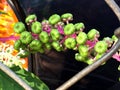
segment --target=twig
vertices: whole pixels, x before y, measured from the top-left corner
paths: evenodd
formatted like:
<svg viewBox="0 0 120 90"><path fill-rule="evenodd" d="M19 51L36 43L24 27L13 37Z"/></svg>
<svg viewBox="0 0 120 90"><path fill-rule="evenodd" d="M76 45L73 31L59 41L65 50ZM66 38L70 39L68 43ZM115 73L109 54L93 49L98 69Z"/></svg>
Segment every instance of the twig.
<svg viewBox="0 0 120 90"><path fill-rule="evenodd" d="M105 0L105 1L115 14L117 17L120 22L120 9L118 5L116 4L114 0Z"/></svg>
<svg viewBox="0 0 120 90"><path fill-rule="evenodd" d="M66 90L71 86L81 79L88 74L94 70L102 64L111 58L111 57L120 47L120 37L119 39L115 46L112 48L111 49L109 52L104 55L98 60L94 63L88 66L81 71L79 72L74 76L62 85L55 90ZM117 29L118 30L119 29L120 32L120 28Z"/></svg>
<svg viewBox="0 0 120 90"><path fill-rule="evenodd" d="M116 31L115 29L115 35L116 33L118 37L119 36L118 42L116 44L110 51L111 52L107 53L103 56L97 61L91 65L88 66L81 71L79 72L70 79L67 81L62 85L55 90L66 90L67 89L81 79L88 74L94 70L102 64L111 58L111 57L120 47L120 33L117 32L120 32L120 28L119 27ZM115 14L118 18L120 22L120 9L118 5L113 1L115 0L105 0L106 2L111 8Z"/></svg>
<svg viewBox="0 0 120 90"><path fill-rule="evenodd" d="M34 90L29 86L19 77L10 69L5 65L0 62L0 69L4 72L14 80L26 90Z"/></svg>

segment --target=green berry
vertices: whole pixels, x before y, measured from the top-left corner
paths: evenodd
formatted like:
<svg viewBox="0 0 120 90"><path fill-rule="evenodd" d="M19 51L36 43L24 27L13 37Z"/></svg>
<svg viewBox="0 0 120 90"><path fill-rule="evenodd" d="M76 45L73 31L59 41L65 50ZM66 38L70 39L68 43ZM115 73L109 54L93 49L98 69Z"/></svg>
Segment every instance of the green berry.
<svg viewBox="0 0 120 90"><path fill-rule="evenodd" d="M65 25L64 30L65 35L69 35L74 33L75 31L75 27L72 23L68 23L70 24Z"/></svg>
<svg viewBox="0 0 120 90"><path fill-rule="evenodd" d="M118 42L118 39L114 34L112 37L112 40L116 42L117 40Z"/></svg>
<svg viewBox="0 0 120 90"><path fill-rule="evenodd" d="M50 50L51 50L52 46L51 47L51 43L47 42L49 43L45 43L45 49Z"/></svg>
<svg viewBox="0 0 120 90"><path fill-rule="evenodd" d="M80 53L76 53L75 55L75 59L78 61L85 61L86 58L81 56Z"/></svg>
<svg viewBox="0 0 120 90"><path fill-rule="evenodd" d="M68 20L73 18L73 15L70 13L66 13L62 15L61 14L61 18L64 20Z"/></svg>
<svg viewBox="0 0 120 90"><path fill-rule="evenodd" d="M92 29L88 32L87 36L88 34L88 39L92 40L96 37L94 36L98 34L99 36L99 33L96 29Z"/></svg>
<svg viewBox="0 0 120 90"><path fill-rule="evenodd" d="M44 48L40 48L38 51L38 52L42 53L46 53L45 52Z"/></svg>
<svg viewBox="0 0 120 90"><path fill-rule="evenodd" d="M111 47L113 43L113 42L112 38L108 37L104 37L106 38L103 38L103 42L104 40L108 45L108 47Z"/></svg>
<svg viewBox="0 0 120 90"><path fill-rule="evenodd" d="M112 38L108 37L104 37L103 40L103 41L112 43L113 42Z"/></svg>
<svg viewBox="0 0 120 90"><path fill-rule="evenodd" d="M38 17L34 14L30 15L28 15L25 20L26 23L28 23L32 20L38 19L36 18Z"/></svg>
<svg viewBox="0 0 120 90"><path fill-rule="evenodd" d="M88 59L84 62L87 63L89 65L93 64L95 62L91 59Z"/></svg>
<svg viewBox="0 0 120 90"><path fill-rule="evenodd" d="M67 38L64 43L65 46L69 49L74 49L76 46L76 40L73 38Z"/></svg>
<svg viewBox="0 0 120 90"><path fill-rule="evenodd" d="M18 35L19 34L26 30L24 23L20 22L16 22L18 23L15 23L13 30L14 28L14 33L15 31Z"/></svg>
<svg viewBox="0 0 120 90"><path fill-rule="evenodd" d="M42 26L40 22L36 21L37 22L33 22L31 28L32 32L36 34L39 34L42 30Z"/></svg>
<svg viewBox="0 0 120 90"><path fill-rule="evenodd" d="M21 33L20 38L20 39L23 44L29 44L33 39L31 33L27 31L25 31Z"/></svg>
<svg viewBox="0 0 120 90"><path fill-rule="evenodd" d="M59 15L58 14L54 14L48 18L50 19L48 20L50 24L54 25L58 23L61 19Z"/></svg>
<svg viewBox="0 0 120 90"><path fill-rule="evenodd" d="M87 57L89 52L89 48L88 47L84 45L80 45L78 48L78 50L79 52L82 57Z"/></svg>
<svg viewBox="0 0 120 90"><path fill-rule="evenodd" d="M104 54L99 54L99 53L95 56L96 60L100 59L103 55Z"/></svg>
<svg viewBox="0 0 120 90"><path fill-rule="evenodd" d="M16 40L14 44L14 49L18 50L19 52L20 48L24 50L25 48L26 50L26 45L21 42L21 40Z"/></svg>
<svg viewBox="0 0 120 90"><path fill-rule="evenodd" d="M76 22L75 27L77 31L85 28L85 27L84 23L77 23Z"/></svg>
<svg viewBox="0 0 120 90"><path fill-rule="evenodd" d="M39 50L41 48L42 44L39 40L34 40L29 44L30 50Z"/></svg>
<svg viewBox="0 0 120 90"><path fill-rule="evenodd" d="M86 42L87 38L87 36L85 32L80 32L76 38L76 42L79 44L84 44Z"/></svg>
<svg viewBox="0 0 120 90"><path fill-rule="evenodd" d="M22 44L23 43L19 40L16 40L14 44L14 49L19 50Z"/></svg>
<svg viewBox="0 0 120 90"><path fill-rule="evenodd" d="M94 48L96 52L102 54L106 52L107 50L108 45L107 44L105 41L101 41L97 42Z"/></svg>
<svg viewBox="0 0 120 90"><path fill-rule="evenodd" d="M51 43L53 44L52 45L55 50L58 51L58 52L63 50L63 49L59 42L55 41Z"/></svg>
<svg viewBox="0 0 120 90"><path fill-rule="evenodd" d="M49 40L49 36L47 32L43 31L39 34L39 38L42 43L47 43Z"/></svg>
<svg viewBox="0 0 120 90"><path fill-rule="evenodd" d="M55 41L60 39L60 34L58 30L56 29L52 29L50 33L50 35L52 38L52 40L56 40Z"/></svg>

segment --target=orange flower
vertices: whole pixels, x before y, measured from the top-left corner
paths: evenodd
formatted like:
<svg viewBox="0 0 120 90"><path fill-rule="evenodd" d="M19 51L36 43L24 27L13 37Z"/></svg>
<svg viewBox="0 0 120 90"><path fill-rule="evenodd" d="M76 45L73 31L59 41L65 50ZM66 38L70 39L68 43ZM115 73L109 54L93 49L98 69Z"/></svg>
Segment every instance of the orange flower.
<svg viewBox="0 0 120 90"><path fill-rule="evenodd" d="M0 12L4 12L0 14L0 37L9 37L7 36L13 35L14 31L13 32L13 27L16 22L18 22L18 20L14 12L7 2L6 0L1 0L0 3Z"/></svg>

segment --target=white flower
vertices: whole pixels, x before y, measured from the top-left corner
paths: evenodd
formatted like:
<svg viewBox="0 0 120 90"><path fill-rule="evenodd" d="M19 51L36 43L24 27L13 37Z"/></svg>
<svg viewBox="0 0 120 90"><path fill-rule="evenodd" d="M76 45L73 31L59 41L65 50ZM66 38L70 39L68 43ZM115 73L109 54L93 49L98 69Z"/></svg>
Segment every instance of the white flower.
<svg viewBox="0 0 120 90"><path fill-rule="evenodd" d="M12 53L14 50L13 46L11 44L11 46L7 44L4 43L0 45L0 61L9 67L12 67L13 65L20 66L22 69L22 64L26 63L24 61L24 59L21 59L19 55L18 57L19 54L23 54L24 55L25 54L23 49L22 51L22 48L20 48L20 52L16 53L18 54L14 56L13 57Z"/></svg>

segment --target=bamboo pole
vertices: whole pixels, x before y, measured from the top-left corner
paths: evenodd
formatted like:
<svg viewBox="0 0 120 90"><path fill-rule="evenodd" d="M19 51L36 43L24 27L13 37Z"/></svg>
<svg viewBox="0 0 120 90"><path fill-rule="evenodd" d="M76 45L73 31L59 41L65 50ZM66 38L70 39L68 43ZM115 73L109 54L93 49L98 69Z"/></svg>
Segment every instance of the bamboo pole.
<svg viewBox="0 0 120 90"><path fill-rule="evenodd" d="M102 64L111 58L111 57L120 47L120 32L119 34L120 30L120 26L119 28L115 30L114 34L117 36L118 36L118 41L114 47L112 48L111 49L109 53L107 53L104 55L97 61L91 65L88 66L79 72L67 81L62 85L55 90L66 90L78 81L88 74L94 70ZM105 0L105 1L111 8L119 20L120 22L120 9L116 3L115 4L114 0Z"/></svg>
<svg viewBox="0 0 120 90"><path fill-rule="evenodd" d="M0 62L0 69L4 72L10 77L14 80L21 86L26 90L34 90L28 85L19 77L10 69L5 65Z"/></svg>

